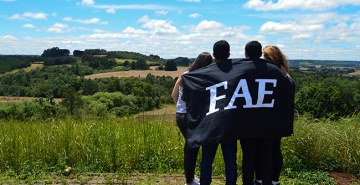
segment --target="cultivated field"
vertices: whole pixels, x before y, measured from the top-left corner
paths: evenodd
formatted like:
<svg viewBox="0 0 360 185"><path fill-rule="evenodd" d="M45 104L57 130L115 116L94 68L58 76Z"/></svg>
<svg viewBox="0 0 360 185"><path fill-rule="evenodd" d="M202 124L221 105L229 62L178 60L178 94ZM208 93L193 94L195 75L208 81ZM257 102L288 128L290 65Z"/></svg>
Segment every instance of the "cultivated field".
<svg viewBox="0 0 360 185"><path fill-rule="evenodd" d="M4 96L0 96L0 102L29 102L35 100L40 98L30 97L20 97ZM62 100L59 98L55 98L54 101L58 103Z"/></svg>
<svg viewBox="0 0 360 185"><path fill-rule="evenodd" d="M352 75L360 76L360 71L357 71L352 73L348 74L351 75L354 76Z"/></svg>
<svg viewBox="0 0 360 185"><path fill-rule="evenodd" d="M178 67L178 70L176 71L169 71L155 70L156 66L153 66L149 69L151 70L133 70L127 71L113 72L94 74L85 76L85 78L90 79L102 78L119 77L145 77L149 74L151 73L152 75L159 76L170 76L174 78L179 76L188 69L186 68L188 67Z"/></svg>

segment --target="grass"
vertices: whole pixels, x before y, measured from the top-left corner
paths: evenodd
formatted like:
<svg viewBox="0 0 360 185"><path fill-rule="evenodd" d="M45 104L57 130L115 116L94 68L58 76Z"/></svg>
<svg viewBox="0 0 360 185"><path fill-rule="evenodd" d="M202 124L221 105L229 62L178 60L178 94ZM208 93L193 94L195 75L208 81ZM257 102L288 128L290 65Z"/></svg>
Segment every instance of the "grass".
<svg viewBox="0 0 360 185"><path fill-rule="evenodd" d="M0 120L0 184L25 183L30 183L38 182L42 183L55 181L64 184L73 182L72 178L88 182L92 180L93 173L110 174L115 177L107 179L124 179L137 182L133 184L167 184L159 174L163 174L167 177L176 179L173 174L182 174L183 170L182 165L184 140L177 128L174 120L168 119L170 112L166 111L157 111L153 117L150 113L143 113L139 115L121 118L76 118L57 119L42 121L26 121ZM295 136L283 139L284 168L281 180L282 184L335 184L327 172L331 171L348 172L359 175L360 157L360 116L334 122L327 120L315 120L305 117L298 118L295 125ZM220 149L214 163L214 174L218 179L219 184L223 184L223 163ZM69 166L74 169L74 173L69 177L62 176L64 169ZM238 169L240 170L242 153L238 145ZM146 176L143 178L133 178L133 176ZM155 119L156 116L167 119ZM150 173L154 175L143 175ZM182 178L178 181L183 182Z"/></svg>

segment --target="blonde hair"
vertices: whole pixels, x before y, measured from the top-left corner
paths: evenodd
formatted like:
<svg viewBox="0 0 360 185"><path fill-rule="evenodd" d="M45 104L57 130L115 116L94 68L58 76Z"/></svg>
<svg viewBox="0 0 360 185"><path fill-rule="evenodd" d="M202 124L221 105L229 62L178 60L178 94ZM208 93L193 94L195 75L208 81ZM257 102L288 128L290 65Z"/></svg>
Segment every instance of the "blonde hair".
<svg viewBox="0 0 360 185"><path fill-rule="evenodd" d="M286 57L277 46L271 45L269 45L263 48L263 50L264 58L270 62L276 65L286 72L287 73L289 73L289 66L288 61L286 58Z"/></svg>

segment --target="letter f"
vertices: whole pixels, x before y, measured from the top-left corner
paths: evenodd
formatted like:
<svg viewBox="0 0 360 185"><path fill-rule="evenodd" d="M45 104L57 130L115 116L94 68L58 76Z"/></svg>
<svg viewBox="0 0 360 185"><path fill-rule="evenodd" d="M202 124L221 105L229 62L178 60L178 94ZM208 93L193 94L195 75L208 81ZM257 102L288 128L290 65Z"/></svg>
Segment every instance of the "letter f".
<svg viewBox="0 0 360 185"><path fill-rule="evenodd" d="M206 90L210 90L210 101L209 112L205 115L209 115L215 112L219 111L219 108L216 109L216 101L221 100L219 99L224 99L226 97L225 95L217 96L217 88L221 87L222 86L225 88L223 89L227 89L227 81L226 81L219 83L212 86L206 88Z"/></svg>

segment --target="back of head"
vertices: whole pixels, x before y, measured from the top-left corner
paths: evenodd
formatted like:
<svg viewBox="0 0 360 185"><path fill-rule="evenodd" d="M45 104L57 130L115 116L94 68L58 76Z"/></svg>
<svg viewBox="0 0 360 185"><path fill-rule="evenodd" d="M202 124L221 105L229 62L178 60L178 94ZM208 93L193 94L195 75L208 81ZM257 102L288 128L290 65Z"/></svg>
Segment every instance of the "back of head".
<svg viewBox="0 0 360 185"><path fill-rule="evenodd" d="M202 52L191 65L188 70L191 71L192 71L199 68L206 66L212 63L213 59L210 53L206 52Z"/></svg>
<svg viewBox="0 0 360 185"><path fill-rule="evenodd" d="M277 46L269 45L265 47L264 46L263 52L264 50L264 58L270 62L276 65L285 70L285 72L289 73L288 61L287 60L285 56L282 52Z"/></svg>
<svg viewBox="0 0 360 185"><path fill-rule="evenodd" d="M221 41L218 41L214 44L213 49L213 54L215 59L218 60L224 60L229 58L230 54L230 46L228 42L224 40L219 40Z"/></svg>
<svg viewBox="0 0 360 185"><path fill-rule="evenodd" d="M262 45L257 41L251 41L247 43L245 47L245 53L246 57L253 58L260 58L262 55Z"/></svg>

